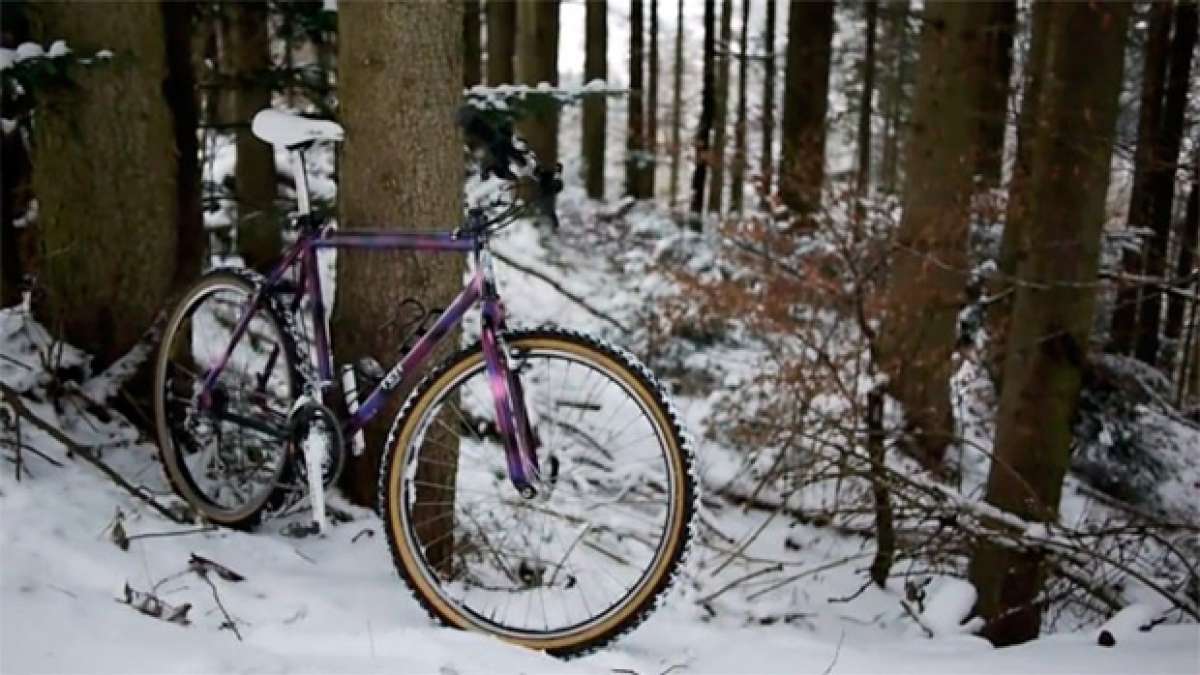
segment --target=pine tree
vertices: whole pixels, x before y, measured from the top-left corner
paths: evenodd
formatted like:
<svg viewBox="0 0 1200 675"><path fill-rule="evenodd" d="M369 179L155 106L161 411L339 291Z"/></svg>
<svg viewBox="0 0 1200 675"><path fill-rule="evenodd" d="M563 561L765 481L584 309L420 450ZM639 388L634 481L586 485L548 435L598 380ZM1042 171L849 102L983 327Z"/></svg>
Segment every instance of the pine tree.
<svg viewBox="0 0 1200 675"><path fill-rule="evenodd" d="M824 157L828 87L833 31L833 2L793 0L789 7L788 38L783 118L781 131L783 144L780 167L779 188L783 203L796 212L807 214L819 209L824 178Z"/></svg>
<svg viewBox="0 0 1200 675"><path fill-rule="evenodd" d="M731 175L731 209L739 215L743 212L744 187L747 158L747 119L747 106L746 93L748 62L748 29L750 10L750 0L741 0L741 19L739 45L738 82L738 104L735 125L735 147Z"/></svg>
<svg viewBox="0 0 1200 675"><path fill-rule="evenodd" d="M886 76L880 88L880 111L885 123L881 140L881 154L879 172L879 189L888 194L896 194L900 188L903 142L907 125L908 109L910 105L908 90L914 69L911 64L913 51L909 31L910 0L893 0L882 7L882 18L881 57L877 60L881 66L886 66Z"/></svg>
<svg viewBox="0 0 1200 675"><path fill-rule="evenodd" d="M671 208L675 208L678 202L680 162L682 147L682 113L681 106L683 59L683 0L678 0L677 6L673 76L671 146L670 183L670 202Z"/></svg>
<svg viewBox="0 0 1200 675"><path fill-rule="evenodd" d="M1186 204L1184 218L1179 222L1175 235L1177 243L1177 253L1174 277L1178 279L1186 278L1192 273L1197 257L1197 249L1200 244L1200 144L1195 144L1193 150L1192 181ZM1185 322L1184 318L1188 303L1177 293L1172 293L1168 300L1167 320L1164 330L1165 337L1178 349ZM1194 280L1190 283L1181 285L1177 290L1186 293L1188 288L1200 288L1200 281ZM1191 301L1193 305L1200 302L1194 295ZM1185 358L1182 352L1177 352L1181 361Z"/></svg>
<svg viewBox="0 0 1200 675"><path fill-rule="evenodd" d="M714 103L714 51L715 5L714 0L704 0L704 25L703 74L701 110L694 147L696 155L696 161L691 184L690 225L695 230L701 229L702 219L700 215L704 205L704 193L706 182L712 131Z"/></svg>
<svg viewBox="0 0 1200 675"><path fill-rule="evenodd" d="M172 114L162 91L168 76L163 11L158 3L117 2L72 4L40 4L30 9L37 12L42 33L34 38L45 44L61 38L71 45L103 46L119 56L99 66L78 71L68 86L49 86L40 92L34 135L33 188L39 203L38 227L41 253L38 279L47 296L37 307L44 323L63 339L98 356L94 367L102 367L128 350L141 336L166 301L175 281L179 238L177 164Z"/></svg>
<svg viewBox="0 0 1200 675"><path fill-rule="evenodd" d="M163 86L164 95L172 114L177 172L176 187L176 219L178 234L176 253L175 286L185 286L197 278L203 269L206 249L206 236L203 225L201 172L197 132L199 117L193 36L198 13L197 3L191 2L176 2L162 4L168 77Z"/></svg>
<svg viewBox="0 0 1200 675"><path fill-rule="evenodd" d="M777 0L767 0L766 5L766 15L763 33L764 51L764 64L762 118L762 147L760 155L760 190L764 207L769 204L775 171L774 164L775 96L777 73L775 47L776 15Z"/></svg>
<svg viewBox="0 0 1200 675"><path fill-rule="evenodd" d="M463 88L469 88L483 82L482 65L481 33L482 29L481 14L481 0L463 0L463 16L462 25L464 52L463 75Z"/></svg>
<svg viewBox="0 0 1200 675"><path fill-rule="evenodd" d="M519 0L517 7L517 75L520 83L532 87L545 83L554 86L558 85L559 0ZM558 160L558 105L548 104L534 107L519 123L520 132L542 164L553 166Z"/></svg>
<svg viewBox="0 0 1200 675"><path fill-rule="evenodd" d="M626 174L626 195L636 198L644 198L643 162L646 151L644 108L643 11L642 0L632 0L630 4L630 38L629 65L630 89L627 119L626 152L625 162Z"/></svg>
<svg viewBox="0 0 1200 675"><path fill-rule="evenodd" d="M659 84L658 75L659 63L657 34L658 30L658 0L650 0L650 13L649 36L650 40L645 114L645 141L647 153L646 165L642 173L643 184L640 192L647 198L655 197L658 148L658 88Z"/></svg>
<svg viewBox="0 0 1200 675"><path fill-rule="evenodd" d="M583 101L583 137L584 179L588 196L594 199L601 199L604 195L605 171L605 132L607 121L607 102L603 96L590 96ZM589 82L598 79L603 80L607 79L607 0L588 0L586 6L586 47L584 81Z"/></svg>
<svg viewBox="0 0 1200 675"><path fill-rule="evenodd" d="M487 58L487 83L491 86L516 83L514 70L517 20L516 0L486 0Z"/></svg>
<svg viewBox="0 0 1200 675"><path fill-rule="evenodd" d="M1008 118L1009 84L1012 66L1012 51L1016 22L1017 9L1015 0L990 0L984 3L991 14L986 27L986 61L984 66L985 80L978 113L981 139L976 171L984 188L997 188L1001 186L1004 153L1004 144Z"/></svg>
<svg viewBox="0 0 1200 675"><path fill-rule="evenodd" d="M873 96L874 92L876 28L878 9L878 0L867 0L864 5L866 26L865 51L862 63L862 88L860 94L858 117L857 142L858 158L856 183L859 194L869 193L871 176Z"/></svg>
<svg viewBox="0 0 1200 675"><path fill-rule="evenodd" d="M461 99L462 39L460 3L343 3L339 8L339 61L342 65L339 91L342 115L348 133L341 170L341 222L402 229L457 222L461 216L462 140L454 121ZM394 336L378 331L379 324L396 313L397 296L383 288L418 295L427 306L445 306L460 287L464 265L458 256L344 250L339 254L337 296L332 319L333 342L341 359L352 361L368 355L387 363L395 352ZM350 499L367 506L375 502L379 456L386 441L386 431L403 396L399 396L367 429L367 453L349 462L345 482Z"/></svg>
<svg viewBox="0 0 1200 675"><path fill-rule="evenodd" d="M1045 29L1032 40L1044 42L1045 66L1040 72L1038 118L1030 136L1029 217L1024 239L1031 244L1019 266L1019 277L1032 283L1017 287L1013 325L1005 362L1005 384L999 404L996 436L986 492L987 502L1028 521L1056 521L1094 313L1096 279L1122 72L1123 48L1130 11L1130 3L1047 3ZM1041 552L1013 549L998 541L978 541L968 574L979 593L975 611L987 621L982 634L997 645L1010 645L1035 638L1039 631L1044 566Z"/></svg>
<svg viewBox="0 0 1200 675"><path fill-rule="evenodd" d="M708 208L710 212L720 214L723 210L724 174L726 153L729 82L730 78L729 65L732 43L732 0L722 0L722 14L720 40L717 53L717 77L715 93L714 134L713 146L710 153L712 168Z"/></svg>

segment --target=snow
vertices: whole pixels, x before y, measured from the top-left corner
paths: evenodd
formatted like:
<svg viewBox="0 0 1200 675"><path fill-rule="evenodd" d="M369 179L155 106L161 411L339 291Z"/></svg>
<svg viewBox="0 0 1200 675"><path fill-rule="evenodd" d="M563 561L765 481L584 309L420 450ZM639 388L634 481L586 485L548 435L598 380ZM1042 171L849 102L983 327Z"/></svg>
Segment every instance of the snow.
<svg viewBox="0 0 1200 675"><path fill-rule="evenodd" d="M19 45L16 50L15 59L17 63L28 60L43 57L45 52L40 44L32 42L26 42Z"/></svg>

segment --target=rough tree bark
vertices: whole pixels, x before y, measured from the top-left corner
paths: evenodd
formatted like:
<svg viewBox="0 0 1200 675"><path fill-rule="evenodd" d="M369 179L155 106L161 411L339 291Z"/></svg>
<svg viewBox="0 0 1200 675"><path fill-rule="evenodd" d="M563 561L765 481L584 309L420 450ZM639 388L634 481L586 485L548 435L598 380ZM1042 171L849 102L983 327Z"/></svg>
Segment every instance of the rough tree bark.
<svg viewBox="0 0 1200 675"><path fill-rule="evenodd" d="M777 73L775 48L776 14L777 3L773 0L766 2L766 15L763 33L764 51L764 68L762 118L762 142L759 190L764 208L769 206L772 190L774 171L775 94Z"/></svg>
<svg viewBox="0 0 1200 675"><path fill-rule="evenodd" d="M1012 334L1005 362L1005 386L1000 399L994 454L985 495L989 503L1030 521L1049 521L1057 517L1061 489L1068 462L1072 420L1076 410L1094 310L1095 292L1090 286L1096 277L1123 61L1123 48L1130 11L1129 3L1048 3L1045 31L1033 39L1044 41L1046 65L1039 88L1038 121L1030 138L1029 221L1023 236L1026 254L1019 276L1036 284L1017 287ZM969 575L979 592L975 611L987 621L982 634L997 645L1011 645L1038 636L1041 606L1038 599L1044 576L1040 555L981 541L971 561Z"/></svg>
<svg viewBox="0 0 1200 675"><path fill-rule="evenodd" d="M517 73L520 84L535 87L544 82L554 86L558 84L559 0L518 0L517 13ZM552 166L558 161L558 125L559 111L557 103L540 105L523 119L518 126L520 132L541 163Z"/></svg>
<svg viewBox="0 0 1200 675"><path fill-rule="evenodd" d="M784 204L800 214L807 214L819 209L824 175L825 122L833 29L833 1L812 2L793 0L789 7L788 39L782 125L782 147L779 181L780 196Z"/></svg>
<svg viewBox="0 0 1200 675"><path fill-rule="evenodd" d="M1176 5L1174 37L1172 41L1163 112L1159 134L1159 160L1151 169L1148 188L1153 202L1150 225L1153 232L1147 243L1143 272L1146 276L1162 278L1167 276L1167 254L1172 220L1177 164L1179 160L1194 48L1197 42L1198 18L1197 0L1183 0ZM1163 296L1159 289L1145 288L1140 296L1135 354L1138 359L1152 366L1158 364Z"/></svg>
<svg viewBox="0 0 1200 675"><path fill-rule="evenodd" d="M339 93L343 122L347 130L341 185L341 222L357 227L414 228L434 223L454 223L460 218L461 136L453 120L461 100L462 64L461 3L407 3L344 3L339 9L339 61L342 65ZM333 342L341 358L349 362L368 355L387 363L395 348L394 336L376 330L397 311L397 304L404 295L418 295L428 307L446 306L460 287L463 267L459 256L431 256L427 254L344 251L339 254L337 295L332 318ZM345 482L349 498L367 506L375 502L379 459L389 425L403 396L398 396L367 430L367 453L349 462Z"/></svg>
<svg viewBox="0 0 1200 675"><path fill-rule="evenodd" d="M1192 273L1197 259L1197 248L1200 244L1200 139L1193 147L1192 181L1187 201L1184 219L1179 222L1175 236L1178 246L1174 277L1183 279ZM1176 293L1169 297L1164 335L1176 348L1176 352L1181 362L1183 358L1179 342L1183 331L1185 315L1188 303ZM1190 289L1200 289L1200 280L1193 280L1176 288L1185 293ZM1192 297L1191 303L1197 302L1196 296Z"/></svg>
<svg viewBox="0 0 1200 675"><path fill-rule="evenodd" d="M38 305L40 317L58 336L98 356L94 367L103 367L136 343L166 300L175 276L179 242L178 171L172 115L162 91L167 74L164 16L158 3L123 2L119 3L46 3L32 7L41 23L40 43L62 38L81 53L106 47L116 54L110 63L80 72L69 87L47 87L39 93L38 119L34 129L33 187L39 202L40 265L39 280L48 297Z"/></svg>
<svg viewBox="0 0 1200 675"><path fill-rule="evenodd" d="M645 150L644 91L643 26L643 3L639 0L632 0L630 4L629 80L630 90L628 103L625 169L626 195L641 199L647 196L643 193L644 181L642 175Z"/></svg>
<svg viewBox="0 0 1200 675"><path fill-rule="evenodd" d="M1012 69L1012 48L1016 26L1017 9L1015 0L998 0L984 3L989 11L990 17L986 29L986 44L987 56L985 80L978 114L981 140L976 172L980 180L980 187L986 189L999 188L1002 180L1004 145L1008 117L1009 85Z"/></svg>
<svg viewBox="0 0 1200 675"><path fill-rule="evenodd" d="M583 157L584 179L588 196L594 199L602 199L604 195L605 171L605 132L607 121L607 102L605 96L588 96L583 103ZM607 0L588 0L586 4L586 47L584 71L584 82L607 79Z"/></svg>
<svg viewBox="0 0 1200 675"><path fill-rule="evenodd" d="M700 230L702 225L701 213L704 205L704 193L706 182L712 131L714 102L714 85L713 76L714 56L715 0L705 0L704 9L704 33L701 111L694 146L696 157L691 188L692 190L689 223L693 230Z"/></svg>
<svg viewBox="0 0 1200 675"><path fill-rule="evenodd" d="M482 28L481 21L481 0L463 0L463 9L462 26L464 55L462 83L465 89L483 83L481 37Z"/></svg>
<svg viewBox="0 0 1200 675"><path fill-rule="evenodd" d="M485 5L487 38L487 81L490 86L514 83L515 42L517 21L515 0L488 0Z"/></svg>
<svg viewBox="0 0 1200 675"><path fill-rule="evenodd" d="M871 174L873 98L874 91L876 28L878 12L878 0L868 0L864 4L866 27L866 39L865 50L862 66L862 88L860 94L858 117L857 142L858 155L856 184L858 193L864 195L869 194Z"/></svg>
<svg viewBox="0 0 1200 675"><path fill-rule="evenodd" d="M906 85L909 78L906 55L910 50L908 24L910 9L909 0L902 0L888 3L883 9L883 37L880 43L884 54L880 62L889 64L886 80L880 91L880 108L885 118L881 148L879 187L884 193L895 194L899 188L901 158L905 125L904 118L907 106Z"/></svg>
<svg viewBox="0 0 1200 675"><path fill-rule="evenodd" d="M714 139L710 155L712 168L708 208L711 213L720 214L723 210L723 199L726 156L728 106L730 73L729 69L732 41L732 0L722 0L722 12L720 42L718 46L716 65L717 69L717 77L714 101L715 105L714 120Z"/></svg>
<svg viewBox="0 0 1200 675"><path fill-rule="evenodd" d="M747 160L747 119L746 83L748 66L748 28L750 8L750 0L742 0L741 5L742 10L739 43L738 84L738 104L735 123L734 151L730 184L731 209L739 215L743 212L744 185Z"/></svg>
<svg viewBox="0 0 1200 675"><path fill-rule="evenodd" d="M227 3L223 5L222 71L235 79L223 94L228 101L222 112L221 124L238 124L236 139L237 160L235 174L238 202L238 249L248 266L263 271L267 271L282 252L282 232L275 203L277 195L277 180L273 148L252 134L249 125L254 115L260 110L271 106L271 87L266 78L271 67L269 25L269 8L266 1Z"/></svg>
<svg viewBox="0 0 1200 675"><path fill-rule="evenodd" d="M953 354L957 341L957 316L965 300L968 228L980 129L976 115L986 74L985 31L989 16L986 6L973 3L936 3L926 9L912 127L911 150L904 194L905 207L896 239L892 273L886 297L888 311L881 334L882 365L890 377L891 392L903 405L914 445L910 449L927 468L939 471L945 449L954 434L949 388Z"/></svg>
<svg viewBox="0 0 1200 675"><path fill-rule="evenodd" d="M683 46L683 0L678 0L675 30L675 49L673 75L672 116L670 182L670 205L672 209L677 205L679 190L679 174L682 145L681 114L681 97Z"/></svg>

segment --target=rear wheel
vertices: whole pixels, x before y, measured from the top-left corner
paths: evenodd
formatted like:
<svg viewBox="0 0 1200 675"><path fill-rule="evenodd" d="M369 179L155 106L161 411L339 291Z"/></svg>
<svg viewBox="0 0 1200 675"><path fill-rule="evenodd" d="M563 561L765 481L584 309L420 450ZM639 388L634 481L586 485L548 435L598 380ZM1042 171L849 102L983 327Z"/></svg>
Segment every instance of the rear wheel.
<svg viewBox="0 0 1200 675"><path fill-rule="evenodd" d="M382 463L380 502L396 567L427 610L447 625L486 632L525 646L564 656L581 654L603 645L646 619L678 570L688 543L695 499L692 456L674 412L652 374L626 353L585 336L556 329L508 334L505 340L511 366L523 392L541 473L536 497L522 497L510 482L484 359L478 344L451 358L416 389L397 419Z"/></svg>
<svg viewBox="0 0 1200 675"><path fill-rule="evenodd" d="M206 519L227 526L248 526L256 523L264 509L280 505L293 468L289 457L288 414L301 389L296 346L274 298L260 302L216 381L209 406L200 406L199 396L206 375L218 364L260 280L250 273L224 271L208 274L185 294L166 325L155 368L155 417L161 456L166 475L176 492Z"/></svg>

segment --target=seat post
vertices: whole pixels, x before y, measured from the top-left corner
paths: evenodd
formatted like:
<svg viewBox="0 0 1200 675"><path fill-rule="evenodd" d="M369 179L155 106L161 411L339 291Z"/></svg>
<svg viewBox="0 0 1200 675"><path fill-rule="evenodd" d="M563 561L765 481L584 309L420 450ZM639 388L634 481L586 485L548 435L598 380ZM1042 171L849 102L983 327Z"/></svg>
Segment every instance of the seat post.
<svg viewBox="0 0 1200 675"><path fill-rule="evenodd" d="M305 165L304 148L295 148L290 151L290 156L295 187L298 215L306 217L312 212Z"/></svg>

